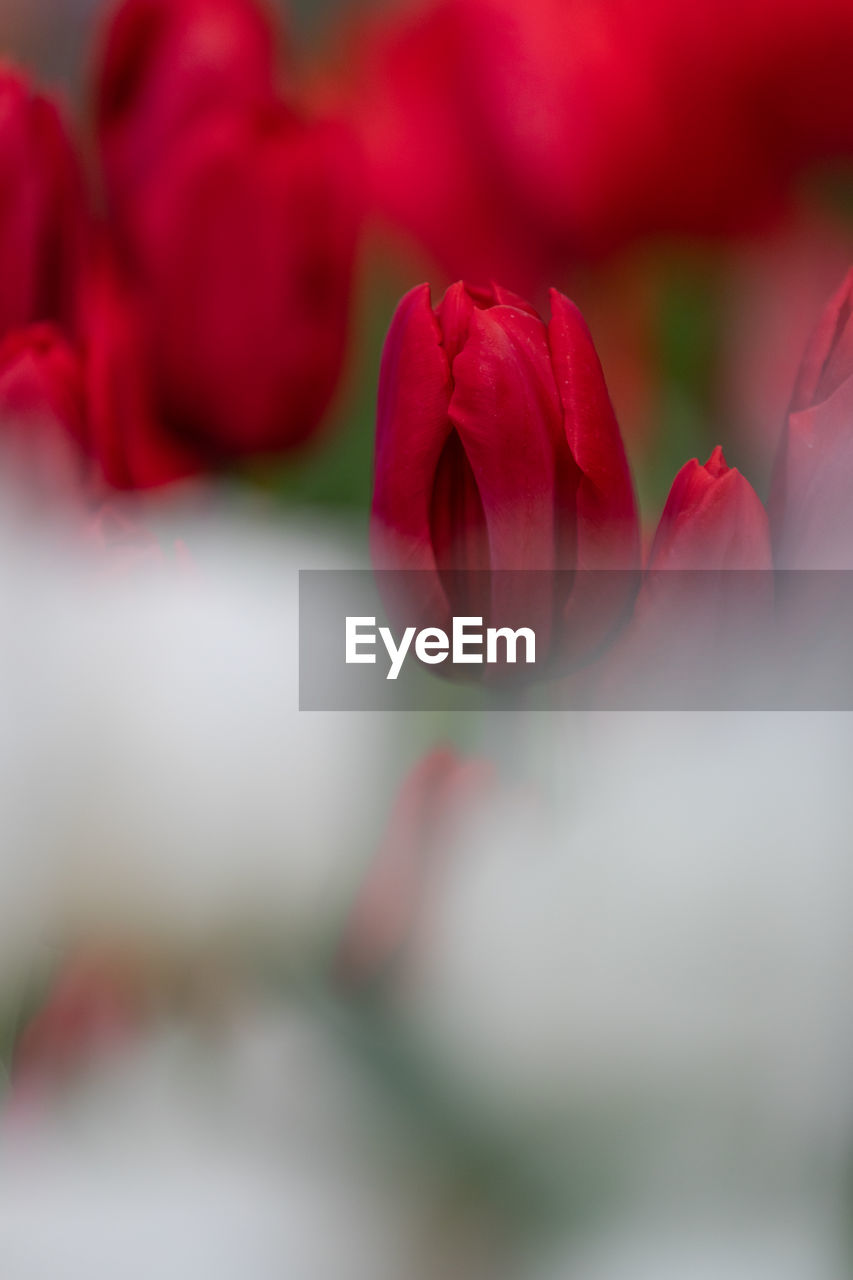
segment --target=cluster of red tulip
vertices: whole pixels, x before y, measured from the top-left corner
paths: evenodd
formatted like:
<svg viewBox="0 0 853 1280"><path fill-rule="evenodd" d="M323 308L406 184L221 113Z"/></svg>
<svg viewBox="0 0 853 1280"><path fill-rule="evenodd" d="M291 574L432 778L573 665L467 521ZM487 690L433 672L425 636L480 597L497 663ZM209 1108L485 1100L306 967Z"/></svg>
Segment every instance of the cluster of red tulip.
<svg viewBox="0 0 853 1280"><path fill-rule="evenodd" d="M552 647L579 658L577 630L590 653L600 646L632 603L635 587L632 574L614 574L602 604L600 580L591 591L589 571L627 570L644 563L648 584L662 571L723 571L735 604L743 592L743 572L851 567L853 545L853 271L828 306L805 354L777 451L769 512L748 480L716 448L703 466L695 458L678 471L647 554L642 558L639 519L623 444L591 338L576 307L554 290L547 325L527 302L499 288L477 290L457 283L434 309L426 286L415 289L401 302L387 340L380 384L372 535L375 562L380 568L418 570L417 589L439 616L483 611L507 621L506 579L519 570L536 570L534 601L543 604L538 584L550 574L554 584L545 591L546 633ZM634 617L644 626L651 592L646 588ZM685 641L673 616L678 646Z"/></svg>
<svg viewBox="0 0 853 1280"><path fill-rule="evenodd" d="M4 161L0 309L0 413L50 484L76 475L84 483L126 489L148 488L255 453L285 449L305 439L318 425L336 385L344 351L359 202L354 143L342 125L312 116L278 89L275 28L250 0L130 0L119 8L105 32L95 84L96 191L88 192L81 164L56 106L9 69L1 73L0 151Z"/></svg>
<svg viewBox="0 0 853 1280"><path fill-rule="evenodd" d="M524 293L566 262L608 252L641 236L687 233L721 234L759 225L791 197L794 180L806 167L852 153L853 130L848 70L853 49L853 12L843 0L724 0L686 5L679 0L527 0L423 0L360 29L344 48L345 93L363 121L377 202L392 219L429 247L451 276L493 277Z"/></svg>
<svg viewBox="0 0 853 1280"><path fill-rule="evenodd" d="M805 162L853 151L853 109L847 106L846 74L853 48L853 10L832 0L749 0L690 8L665 0L649 5L553 0L438 0L359 30L333 90L319 77L310 95L281 90L274 25L252 0L124 0L105 28L96 71L94 192L55 105L8 69L1 74L0 151L6 190L0 213L0 413L7 456L18 457L50 487L145 489L252 455L285 450L307 439L323 418L341 373L359 224L366 204L396 218L448 265L462 264L477 278L527 279L537 300L547 262L592 254L650 231L727 229L778 203ZM456 284L434 308L426 285L405 296L390 329L380 378L372 537L377 564L432 573L436 597L448 596L453 571L623 569L641 564L639 517L625 451L592 339L576 307L552 289L550 320L502 285ZM805 359L777 458L769 517L752 487L716 450L705 466L689 462L676 479L648 555L651 567L754 568L810 565L850 538L848 490L853 479L853 328L849 281L830 306ZM568 627L579 610L570 576L550 604L555 626Z"/></svg>

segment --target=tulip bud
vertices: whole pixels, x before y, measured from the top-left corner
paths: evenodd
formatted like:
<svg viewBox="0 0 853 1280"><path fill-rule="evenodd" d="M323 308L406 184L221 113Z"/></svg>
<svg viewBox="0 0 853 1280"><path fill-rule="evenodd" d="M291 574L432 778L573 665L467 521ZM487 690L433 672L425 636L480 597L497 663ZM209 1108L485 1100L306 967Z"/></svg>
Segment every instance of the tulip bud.
<svg viewBox="0 0 853 1280"><path fill-rule="evenodd" d="M144 296L157 402L164 421L172 432L226 458L279 449L303 442L317 426L337 385L344 354L358 218L353 153L346 130L330 123L311 123L299 118L281 102L270 100L263 108L218 118L187 132L171 150L133 210L134 270Z"/></svg>
<svg viewBox="0 0 853 1280"><path fill-rule="evenodd" d="M770 508L776 562L780 568L849 568L853 563L853 336L853 270L824 311L803 358L775 462Z"/></svg>
<svg viewBox="0 0 853 1280"><path fill-rule="evenodd" d="M650 552L648 568L652 570L736 570L769 569L771 565L768 519L764 507L751 485L739 471L728 466L721 448L717 447L703 466L694 458L680 470L673 483Z"/></svg>
<svg viewBox="0 0 853 1280"><path fill-rule="evenodd" d="M631 624L602 671L602 705L683 708L716 708L727 695L732 706L748 705L757 662L766 659L773 600L773 579L768 519L762 503L748 481L735 469L729 467L719 446L703 466L694 458L676 475L655 536Z"/></svg>
<svg viewBox="0 0 853 1280"><path fill-rule="evenodd" d="M274 90L275 36L265 13L251 0L124 0L108 25L96 74L95 101L96 127L108 196L115 211L150 177L181 130L221 109L232 110L262 99Z"/></svg>
<svg viewBox="0 0 853 1280"><path fill-rule="evenodd" d="M547 325L527 302L496 286L480 291L459 282L433 310L427 284L414 289L400 303L386 341L380 377L372 524L372 556L378 569L421 570L432 623L442 625L444 614L481 612L472 571L487 571L487 613L503 624L509 608L515 625L536 625L541 644L562 643L561 629L582 623L572 570L630 569L638 559L637 517L632 485L622 441L589 332L573 303L552 289L551 318ZM503 571L534 571L526 584ZM626 602L621 585L615 615ZM524 603L506 598L521 591Z"/></svg>
<svg viewBox="0 0 853 1280"><path fill-rule="evenodd" d="M72 328L76 318L75 294L85 232L85 207L82 179L74 152L56 107L50 100L32 91L16 71L0 70L0 186L3 196L0 206L0 335L35 322L50 321Z"/></svg>
<svg viewBox="0 0 853 1280"><path fill-rule="evenodd" d="M82 446L85 432L83 372L77 355L58 331L45 324L12 333L0 345L0 452L3 476L31 498L76 502L84 496L88 469Z"/></svg>

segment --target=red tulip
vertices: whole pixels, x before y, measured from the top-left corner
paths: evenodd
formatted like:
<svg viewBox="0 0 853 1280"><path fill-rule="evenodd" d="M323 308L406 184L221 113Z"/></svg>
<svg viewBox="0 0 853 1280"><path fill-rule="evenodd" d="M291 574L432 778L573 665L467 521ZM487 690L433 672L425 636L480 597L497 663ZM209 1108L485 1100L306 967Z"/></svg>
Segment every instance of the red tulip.
<svg viewBox="0 0 853 1280"><path fill-rule="evenodd" d="M803 358L776 459L770 505L776 561L780 568L849 568L853 563L853 352L853 270L824 311Z"/></svg>
<svg viewBox="0 0 853 1280"><path fill-rule="evenodd" d="M0 335L35 322L50 321L72 328L76 317L75 294L85 235L85 207L82 179L75 154L55 104L31 90L21 75L7 68L0 72L0 311Z"/></svg>
<svg viewBox="0 0 853 1280"><path fill-rule="evenodd" d="M400 302L386 342L380 377L372 525L373 561L378 568L422 570L430 607L446 612L471 612L474 578L457 576L456 571L491 570L491 605L500 614L520 584L498 571L540 570L525 587L540 606L544 584L549 618L528 618L528 625L561 626L579 611L570 574L560 576L557 601L546 574L564 570L630 568L638 558L637 518L630 472L598 359L583 318L571 302L556 291L551 291L551 318L547 325L528 303L496 286L481 292L459 282L433 310L427 284L414 289Z"/></svg>
<svg viewBox="0 0 853 1280"><path fill-rule="evenodd" d="M82 446L85 434L84 375L77 355L57 329L43 325L12 333L0 345L0 452L3 477L32 498L76 502L84 497L89 472Z"/></svg>
<svg viewBox="0 0 853 1280"><path fill-rule="evenodd" d="M714 450L706 464L700 465L696 459L686 463L674 480L651 549L648 566L650 570L760 570L772 567L767 513L752 486L740 472L727 464L720 447Z"/></svg>
<svg viewBox="0 0 853 1280"><path fill-rule="evenodd" d="M587 258L662 233L720 235L764 225L786 208L794 180L810 163L853 152L847 73L853 51L853 16L846 0L719 0L691 5L679 0L524 0L425 0L365 34L352 56L352 105L370 153L376 198L383 211L420 239L445 269L483 281L496 273L531 290L542 281L536 272L567 257Z"/></svg>
<svg viewBox="0 0 853 1280"><path fill-rule="evenodd" d="M766 2L689 5L673 0L651 0L642 6L608 0L428 0L362 32L341 73L351 79L352 108L370 157L375 199L384 213L420 240L446 271L480 281L498 276L519 288L535 291L558 263L610 251L641 237L667 232L728 232L761 222L780 204L781 186L776 140L764 137L766 103L755 104L754 80L772 17Z"/></svg>
<svg viewBox="0 0 853 1280"><path fill-rule="evenodd" d="M119 208L154 174L166 151L187 127L220 111L239 109L269 96L274 91L275 36L265 11L252 0L123 0L107 27L96 73L95 98L96 127L108 195L114 208Z"/></svg>
<svg viewBox="0 0 853 1280"><path fill-rule="evenodd" d="M502 161L493 154L472 114L472 61L462 8L451 0L402 10L363 22L351 34L327 87L331 97L353 121L366 156L372 204L382 217L426 249L449 277L483 281L498 278L520 291L535 291L549 275L554 256L540 231L518 216L516 193L507 189ZM480 56L487 60L489 32L485 31Z"/></svg>
<svg viewBox="0 0 853 1280"><path fill-rule="evenodd" d="M493 181L528 234L552 244L552 253L579 257L615 247L624 237L627 224L647 223L648 193L657 193L661 178L654 154L667 122L666 109L648 57L650 33L647 22L635 29L630 6L591 0L533 0L521 5L512 0L450 0L459 32L459 65L464 69L466 131L480 154L488 157Z"/></svg>
<svg viewBox="0 0 853 1280"><path fill-rule="evenodd" d="M307 439L322 418L337 384L343 362L358 219L357 166L348 133L336 124L308 122L276 100L256 109L217 117L189 131L171 148L133 208L133 268L145 309L155 399L162 421L178 439L194 442L201 450L229 457L290 447Z"/></svg>
<svg viewBox="0 0 853 1280"><path fill-rule="evenodd" d="M704 465L693 459L676 476L657 529L631 623L595 675L597 681L592 698L609 707L715 708L722 705L747 706L756 686L755 673L766 660L772 636L773 579L768 518L759 497L738 470L729 467L719 447Z"/></svg>

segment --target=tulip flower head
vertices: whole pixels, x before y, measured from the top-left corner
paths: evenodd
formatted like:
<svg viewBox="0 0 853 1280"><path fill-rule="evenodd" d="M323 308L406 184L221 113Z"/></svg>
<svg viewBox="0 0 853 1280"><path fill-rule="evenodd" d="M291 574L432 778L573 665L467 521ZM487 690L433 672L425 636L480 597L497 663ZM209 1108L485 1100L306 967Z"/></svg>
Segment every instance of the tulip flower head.
<svg viewBox="0 0 853 1280"><path fill-rule="evenodd" d="M721 448L717 447L703 466L695 458L684 465L676 476L662 514L649 557L649 569L722 570L770 569L771 561L767 513L749 481L735 468L729 467Z"/></svg>
<svg viewBox="0 0 853 1280"><path fill-rule="evenodd" d="M632 621L606 675L610 699L618 705L685 707L718 706L722 690L735 701L750 688L756 662L767 658L766 643L773 605L773 576L767 512L748 480L727 461L718 446L703 466L696 458L686 463L675 477L654 538Z"/></svg>
<svg viewBox="0 0 853 1280"><path fill-rule="evenodd" d="M372 522L372 550L376 569L421 570L424 609L442 615L483 611L505 622L508 610L515 625L538 623L540 637L555 639L578 611L574 574L579 570L632 569L638 558L637 518L632 483L621 438L591 337L577 308L555 289L551 293L551 319L546 323L529 303L498 286L480 290L458 282L434 309L427 284L412 290L399 305L386 342L380 378Z"/></svg>
<svg viewBox="0 0 853 1280"><path fill-rule="evenodd" d="M311 120L281 100L271 100L253 110L214 118L186 133L172 149L134 208L134 264L145 303L157 400L168 423L180 435L226 457L273 451L306 441L325 413L342 369L359 217L357 160L348 131L336 122Z"/></svg>
<svg viewBox="0 0 853 1280"><path fill-rule="evenodd" d="M123 0L106 27L96 73L94 95L97 133L108 200L114 213L125 211L128 203L156 169L164 153L186 129L220 111L233 111L273 93L275 78L275 33L264 11L251 0Z"/></svg>

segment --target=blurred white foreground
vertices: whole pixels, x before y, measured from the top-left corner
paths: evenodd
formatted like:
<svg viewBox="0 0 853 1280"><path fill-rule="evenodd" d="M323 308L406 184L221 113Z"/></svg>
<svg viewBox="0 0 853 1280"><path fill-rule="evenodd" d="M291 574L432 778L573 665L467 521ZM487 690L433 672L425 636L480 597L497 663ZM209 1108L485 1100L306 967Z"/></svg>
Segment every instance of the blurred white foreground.
<svg viewBox="0 0 853 1280"><path fill-rule="evenodd" d="M210 514L170 520L162 559L119 572L67 537L0 519L0 1002L9 1012L78 947L128 954L155 995L134 1033L30 1092L7 1091L0 1127L0 1277L4 1280L409 1280L671 1280L837 1280L851 1270L845 1237L853 1136L853 865L850 860L851 718L845 715L494 715L448 728L499 761L505 784L476 793L449 824L428 822L418 847L424 874L400 882L420 898L403 913L408 935L374 981L338 972L336 950L404 767L430 739L428 720L297 712L297 569L348 562L333 534Z"/></svg>

